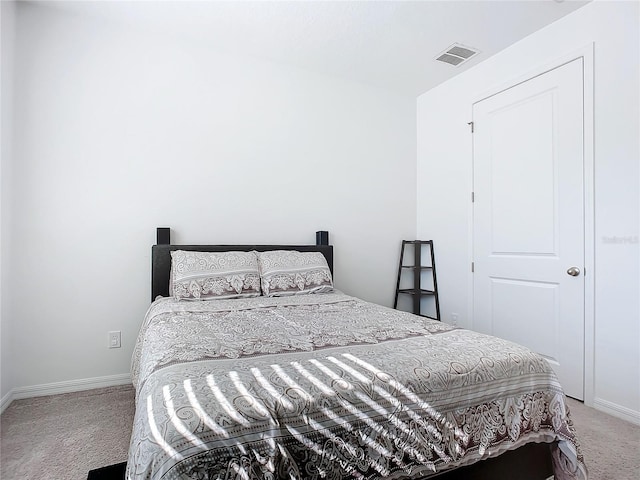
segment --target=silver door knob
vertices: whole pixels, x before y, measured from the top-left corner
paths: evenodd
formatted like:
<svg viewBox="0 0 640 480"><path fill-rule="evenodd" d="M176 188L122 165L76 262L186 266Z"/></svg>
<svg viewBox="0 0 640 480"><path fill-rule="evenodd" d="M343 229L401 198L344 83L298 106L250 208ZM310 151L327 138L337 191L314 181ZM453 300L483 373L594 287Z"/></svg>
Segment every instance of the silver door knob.
<svg viewBox="0 0 640 480"><path fill-rule="evenodd" d="M578 276L580 273L580 269L577 267L571 267L567 270L567 274L571 276Z"/></svg>

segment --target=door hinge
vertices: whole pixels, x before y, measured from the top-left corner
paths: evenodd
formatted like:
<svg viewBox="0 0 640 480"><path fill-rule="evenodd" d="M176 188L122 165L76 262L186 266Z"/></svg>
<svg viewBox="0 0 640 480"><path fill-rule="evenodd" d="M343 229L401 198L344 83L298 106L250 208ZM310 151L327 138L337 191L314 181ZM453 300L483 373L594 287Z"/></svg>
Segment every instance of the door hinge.
<svg viewBox="0 0 640 480"><path fill-rule="evenodd" d="M471 192L471 200L473 204L475 201L475 192Z"/></svg>
<svg viewBox="0 0 640 480"><path fill-rule="evenodd" d="M470 124L471 129L471 133L474 133L474 122L472 121L467 123L469 126Z"/></svg>
<svg viewBox="0 0 640 480"><path fill-rule="evenodd" d="M471 272L474 273L474 270L475 266L474 262L471 262Z"/></svg>

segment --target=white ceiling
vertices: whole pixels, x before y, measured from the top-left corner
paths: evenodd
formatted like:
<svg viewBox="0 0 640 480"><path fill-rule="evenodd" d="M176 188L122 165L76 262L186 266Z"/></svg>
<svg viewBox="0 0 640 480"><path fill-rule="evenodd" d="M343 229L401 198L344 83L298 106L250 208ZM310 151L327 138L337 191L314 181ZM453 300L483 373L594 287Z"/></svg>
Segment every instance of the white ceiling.
<svg viewBox="0 0 640 480"><path fill-rule="evenodd" d="M540 0L514 1L447 1L108 1L28 2L102 17L111 21L126 22L139 28L192 37L213 50L235 54L249 55L395 90L408 95L417 96L545 26L588 3L584 1ZM479 49L481 53L461 66L456 67L433 60L454 42Z"/></svg>

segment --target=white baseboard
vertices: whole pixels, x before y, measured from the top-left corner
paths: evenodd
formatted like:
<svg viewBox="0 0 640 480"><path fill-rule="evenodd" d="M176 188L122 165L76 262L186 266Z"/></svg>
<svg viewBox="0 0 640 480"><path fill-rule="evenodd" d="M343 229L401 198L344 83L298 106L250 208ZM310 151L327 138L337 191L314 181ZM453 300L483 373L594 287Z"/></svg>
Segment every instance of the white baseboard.
<svg viewBox="0 0 640 480"><path fill-rule="evenodd" d="M640 412L619 405L599 398L594 398L593 405L594 408L616 417L620 418L636 425L640 425Z"/></svg>
<svg viewBox="0 0 640 480"><path fill-rule="evenodd" d="M99 377L66 381L23 387L18 387L13 389L2 398L0 405L0 413L6 409L13 400L42 396L61 394L107 387L131 384L131 378L130 374L119 374L114 375Z"/></svg>
<svg viewBox="0 0 640 480"><path fill-rule="evenodd" d="M0 413L2 413L10 404L13 401L14 397L14 389L13 389L8 392L8 393L4 395L0 401Z"/></svg>

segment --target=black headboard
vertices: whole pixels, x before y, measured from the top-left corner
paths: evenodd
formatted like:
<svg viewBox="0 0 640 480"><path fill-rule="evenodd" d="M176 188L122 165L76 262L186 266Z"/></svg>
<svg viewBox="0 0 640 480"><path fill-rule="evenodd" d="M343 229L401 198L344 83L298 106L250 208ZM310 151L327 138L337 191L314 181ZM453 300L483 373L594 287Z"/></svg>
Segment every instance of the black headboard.
<svg viewBox="0 0 640 480"><path fill-rule="evenodd" d="M328 235L326 231L316 232L317 245L170 245L169 228L158 228L158 244L152 246L152 302L158 295L169 296L169 283L171 264L171 251L180 250L210 252L233 251L249 251L294 250L304 252L319 252L324 255L333 274L333 246L328 244Z"/></svg>

